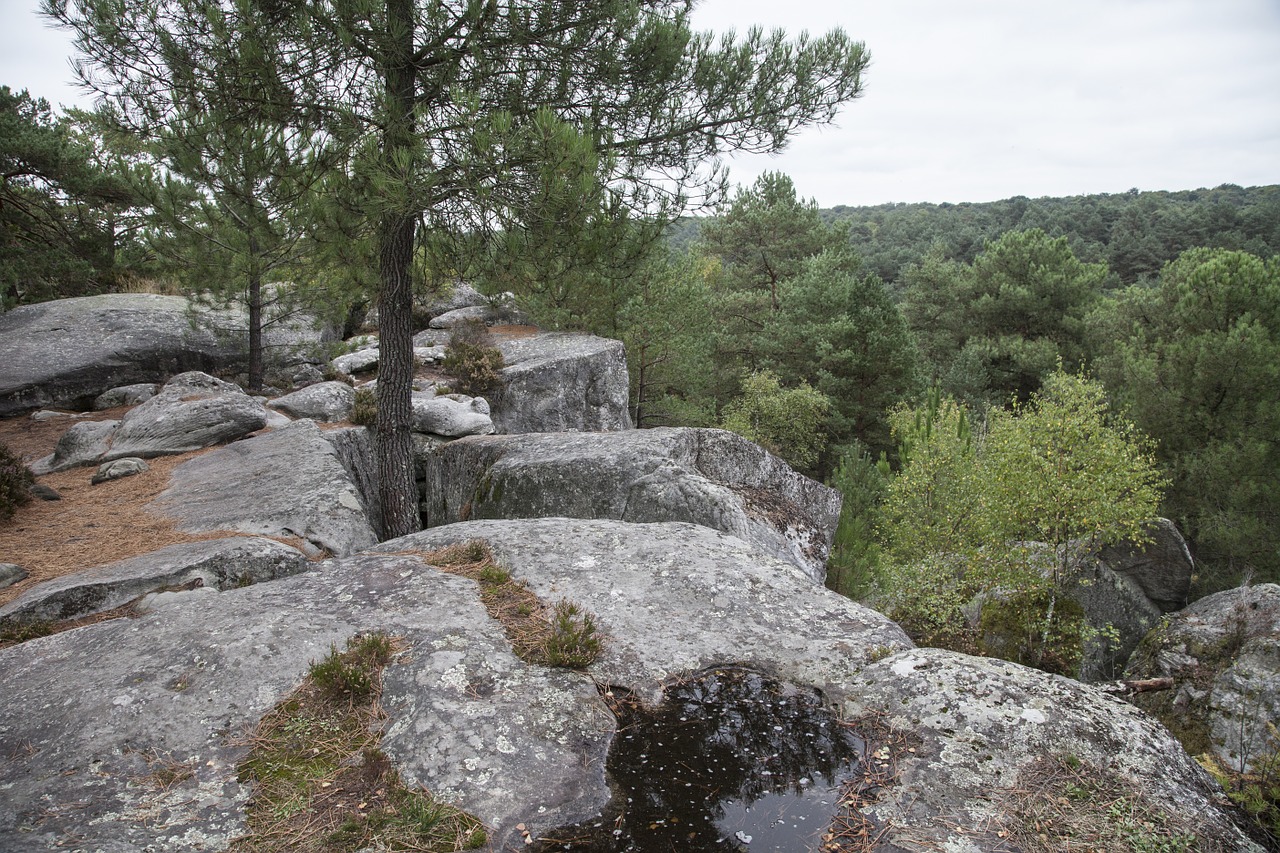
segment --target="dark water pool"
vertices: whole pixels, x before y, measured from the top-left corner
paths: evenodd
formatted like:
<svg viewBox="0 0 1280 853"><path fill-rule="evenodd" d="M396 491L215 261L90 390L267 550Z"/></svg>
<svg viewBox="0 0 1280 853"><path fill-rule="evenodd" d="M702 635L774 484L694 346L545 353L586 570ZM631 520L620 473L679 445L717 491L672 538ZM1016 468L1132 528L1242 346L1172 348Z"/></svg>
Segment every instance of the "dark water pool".
<svg viewBox="0 0 1280 853"><path fill-rule="evenodd" d="M668 688L657 709L645 709L628 702L614 702L620 728L608 756L607 768L616 793L600 817L550 832L533 849L541 851L571 850L586 853L658 853L712 851L815 851L837 808L840 782L857 770L865 744L852 730L839 724L814 691L794 688L746 668L724 667L703 671Z"/></svg>

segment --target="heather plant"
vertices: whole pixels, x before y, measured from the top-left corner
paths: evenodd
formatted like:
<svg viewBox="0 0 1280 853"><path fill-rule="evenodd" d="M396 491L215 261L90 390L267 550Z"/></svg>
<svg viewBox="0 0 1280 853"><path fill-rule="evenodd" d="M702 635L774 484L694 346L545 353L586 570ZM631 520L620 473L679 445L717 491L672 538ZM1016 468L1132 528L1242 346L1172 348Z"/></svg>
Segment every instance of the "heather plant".
<svg viewBox="0 0 1280 853"><path fill-rule="evenodd" d="M11 518L18 507L30 501L30 489L34 481L34 476L21 459L12 453L5 444L0 443L0 522Z"/></svg>

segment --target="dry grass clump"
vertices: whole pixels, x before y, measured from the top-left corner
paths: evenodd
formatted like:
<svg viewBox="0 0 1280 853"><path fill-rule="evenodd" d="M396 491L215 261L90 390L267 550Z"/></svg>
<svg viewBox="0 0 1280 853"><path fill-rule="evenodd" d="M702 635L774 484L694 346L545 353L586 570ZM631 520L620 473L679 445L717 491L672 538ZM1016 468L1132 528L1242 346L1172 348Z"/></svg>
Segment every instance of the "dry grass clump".
<svg viewBox="0 0 1280 853"><path fill-rule="evenodd" d="M1208 853L1218 848L1198 839L1192 827L1181 824L1151 802L1136 787L1103 768L1089 765L1070 755L1044 756L1020 772L1017 784L1002 794L1003 833L1025 853L1059 853L1065 851L1120 853Z"/></svg>
<svg viewBox="0 0 1280 853"><path fill-rule="evenodd" d="M563 599L548 607L523 581L516 580L495 559L487 543L481 540L470 540L419 556L437 568L475 580L481 587L481 600L492 617L502 624L515 653L524 660L543 665L579 669L585 669L598 658L602 648L602 640L593 616L572 602Z"/></svg>
<svg viewBox="0 0 1280 853"><path fill-rule="evenodd" d="M426 851L453 851L478 848L488 840L480 821L458 809L434 799L427 791L407 788L379 747L386 715L379 704L382 671L400 647L396 640L380 632L353 637L341 653L335 646L324 660L313 663L305 681L264 717L249 739L253 750L239 767L241 781L252 781L257 785L245 819L250 832L232 842L230 853L313 853L375 849Z"/></svg>

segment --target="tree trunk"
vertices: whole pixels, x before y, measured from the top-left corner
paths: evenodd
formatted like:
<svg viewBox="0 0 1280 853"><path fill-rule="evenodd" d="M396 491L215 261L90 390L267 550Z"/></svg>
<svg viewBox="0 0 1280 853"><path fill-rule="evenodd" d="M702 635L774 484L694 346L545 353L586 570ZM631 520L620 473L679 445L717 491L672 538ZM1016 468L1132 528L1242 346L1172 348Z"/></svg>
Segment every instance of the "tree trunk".
<svg viewBox="0 0 1280 853"><path fill-rule="evenodd" d="M251 235L249 239L250 269L248 284L248 385L250 391L258 391L262 388L264 376L262 326L262 276L257 263L258 245L255 237Z"/></svg>
<svg viewBox="0 0 1280 853"><path fill-rule="evenodd" d="M378 299L380 350L377 396L377 426L376 447L379 493L383 519L382 539L394 538L418 531L420 524L411 439L411 394L414 363L412 349L412 268L416 218L410 210L383 214L378 225L380 290ZM399 174L405 166L396 156L412 150L414 141L413 110L415 92L413 58L413 0L387 0L386 32L396 34L385 55L386 117L383 132L382 160L384 167Z"/></svg>
<svg viewBox="0 0 1280 853"><path fill-rule="evenodd" d="M378 302L380 346L377 393L377 429L376 442L379 491L383 517L382 539L394 538L417 531L420 526L411 437L411 397L413 366L411 315L412 300L411 271L415 222L409 216L389 217L380 224L380 290Z"/></svg>

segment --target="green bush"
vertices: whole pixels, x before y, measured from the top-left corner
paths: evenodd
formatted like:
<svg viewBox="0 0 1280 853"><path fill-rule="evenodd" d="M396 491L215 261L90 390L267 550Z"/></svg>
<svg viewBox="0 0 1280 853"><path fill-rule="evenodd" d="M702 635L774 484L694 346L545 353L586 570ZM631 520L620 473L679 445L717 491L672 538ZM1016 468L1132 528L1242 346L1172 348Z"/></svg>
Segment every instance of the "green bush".
<svg viewBox="0 0 1280 853"><path fill-rule="evenodd" d="M546 640L544 649L547 663L552 666L579 669L586 668L598 658L601 650L601 642L592 616L568 600L561 600L554 605L550 634Z"/></svg>
<svg viewBox="0 0 1280 853"><path fill-rule="evenodd" d="M0 442L0 521L5 521L12 517L17 508L31 500L30 489L34 481L34 477L23 461L13 454L6 445Z"/></svg>
<svg viewBox="0 0 1280 853"><path fill-rule="evenodd" d="M492 338L484 324L478 320L467 320L455 327L443 364L444 369L455 379L454 386L458 392L472 396L479 396L499 386L501 382L501 371L505 365L502 353L492 343Z"/></svg>
<svg viewBox="0 0 1280 853"><path fill-rule="evenodd" d="M377 403L376 394L371 388L360 388L355 391L354 403L351 418L352 423L370 428L376 428L377 422Z"/></svg>

